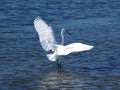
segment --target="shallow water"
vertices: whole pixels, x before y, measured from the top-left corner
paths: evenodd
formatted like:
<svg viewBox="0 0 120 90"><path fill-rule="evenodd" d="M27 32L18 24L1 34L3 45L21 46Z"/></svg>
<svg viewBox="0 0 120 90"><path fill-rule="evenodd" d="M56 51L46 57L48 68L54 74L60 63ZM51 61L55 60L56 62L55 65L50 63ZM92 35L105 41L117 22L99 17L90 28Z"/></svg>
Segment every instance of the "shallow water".
<svg viewBox="0 0 120 90"><path fill-rule="evenodd" d="M54 90L58 89L63 90L120 90L120 29L120 0L91 0L87 1L81 0L63 0L65 1L59 0L32 0L24 1L16 0L12 1L8 0L2 0L0 3L0 22L1 20L0 27L0 90L43 90L49 89ZM41 16L45 21L53 27L54 33L57 40L59 44L61 40L60 32L62 27L68 30L72 35L65 34L65 44L67 44L75 42L79 42L95 46L95 48L89 51L82 52L78 53L73 53L67 56L62 57L62 62L63 68L58 68L55 62L49 62L46 56L46 52L42 48L39 41L37 33L34 28L33 23L34 17Z"/></svg>

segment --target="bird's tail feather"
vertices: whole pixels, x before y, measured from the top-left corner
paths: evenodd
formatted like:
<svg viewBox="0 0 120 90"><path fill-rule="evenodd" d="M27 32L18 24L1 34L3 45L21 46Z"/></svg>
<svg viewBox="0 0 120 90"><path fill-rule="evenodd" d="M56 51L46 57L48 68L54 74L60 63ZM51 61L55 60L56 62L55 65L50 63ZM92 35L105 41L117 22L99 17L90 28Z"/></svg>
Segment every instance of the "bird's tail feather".
<svg viewBox="0 0 120 90"><path fill-rule="evenodd" d="M56 61L56 56L53 54L47 54L48 59L51 61Z"/></svg>

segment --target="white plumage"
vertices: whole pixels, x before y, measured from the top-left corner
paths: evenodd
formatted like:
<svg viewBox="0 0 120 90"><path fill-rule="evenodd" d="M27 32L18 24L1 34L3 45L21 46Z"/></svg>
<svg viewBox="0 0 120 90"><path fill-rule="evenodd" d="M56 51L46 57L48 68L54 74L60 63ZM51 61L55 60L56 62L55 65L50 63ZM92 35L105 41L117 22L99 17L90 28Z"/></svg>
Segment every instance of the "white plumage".
<svg viewBox="0 0 120 90"><path fill-rule="evenodd" d="M52 54L47 54L48 59L51 61L56 61L59 56L63 55L67 55L73 52L76 52L89 50L93 48L94 46L84 44L80 43L73 43L65 46L61 44L62 45L57 44L56 40L55 40L53 32L51 27L46 24L40 17L37 17L34 21L34 25L37 32L38 32L40 41L42 46L44 50L48 51L51 50L55 52ZM63 28L61 32L62 38L62 44L64 41L63 33L64 29Z"/></svg>

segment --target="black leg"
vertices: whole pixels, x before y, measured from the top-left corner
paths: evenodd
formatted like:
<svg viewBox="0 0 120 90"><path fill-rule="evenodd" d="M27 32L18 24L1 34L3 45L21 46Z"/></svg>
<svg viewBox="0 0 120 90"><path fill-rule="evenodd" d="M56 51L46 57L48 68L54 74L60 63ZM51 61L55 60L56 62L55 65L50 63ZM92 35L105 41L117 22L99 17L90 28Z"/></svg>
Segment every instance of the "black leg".
<svg viewBox="0 0 120 90"><path fill-rule="evenodd" d="M60 57L57 61L57 63L58 67L62 67Z"/></svg>

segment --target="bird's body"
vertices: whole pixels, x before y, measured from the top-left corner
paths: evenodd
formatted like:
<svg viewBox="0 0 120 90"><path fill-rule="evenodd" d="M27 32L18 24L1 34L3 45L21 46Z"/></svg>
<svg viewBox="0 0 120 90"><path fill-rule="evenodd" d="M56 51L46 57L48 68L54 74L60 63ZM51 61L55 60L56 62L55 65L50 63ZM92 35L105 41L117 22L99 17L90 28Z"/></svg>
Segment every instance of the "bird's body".
<svg viewBox="0 0 120 90"><path fill-rule="evenodd" d="M63 35L64 29L61 30L61 34L62 38L61 44L57 44L56 40L55 40L53 32L51 27L46 24L40 17L36 18L34 21L34 25L37 32L38 32L40 41L42 46L45 51L49 51L51 50L55 52L52 54L47 54L47 56L50 61L54 61L58 60L58 58L62 55L67 55L73 52L77 52L89 50L93 48L94 46L84 44L80 43L74 43L64 46L64 37Z"/></svg>
<svg viewBox="0 0 120 90"><path fill-rule="evenodd" d="M58 44L57 49L53 54L49 54L51 55L47 58L52 61L56 61L59 56L64 55L62 56L67 55L73 52L76 52L88 50L93 48L93 46L88 45L80 43L72 43L74 44L65 45L67 46L59 45ZM50 56L52 57L56 57L54 59L50 58ZM80 48L78 48L79 46ZM75 46L76 46L76 47L75 48ZM80 47L80 46L81 46L82 47Z"/></svg>

